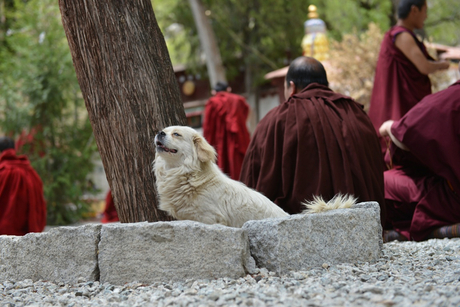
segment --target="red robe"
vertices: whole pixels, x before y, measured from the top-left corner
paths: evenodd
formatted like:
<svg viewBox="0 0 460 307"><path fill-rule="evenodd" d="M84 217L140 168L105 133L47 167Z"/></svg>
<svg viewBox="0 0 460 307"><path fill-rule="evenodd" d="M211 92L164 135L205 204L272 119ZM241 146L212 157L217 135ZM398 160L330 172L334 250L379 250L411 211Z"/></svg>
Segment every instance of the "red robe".
<svg viewBox="0 0 460 307"><path fill-rule="evenodd" d="M246 124L249 111L249 107L244 97L227 92L221 91L207 101L205 108L205 115L203 125L203 134L206 140L216 149L217 155L217 163L221 170L235 180L238 180L241 170L241 166L250 140L250 136Z"/></svg>
<svg viewBox="0 0 460 307"><path fill-rule="evenodd" d="M101 219L101 223L108 223L115 222L119 221L119 219L114 203L111 193L110 189L106 196L105 204L105 208Z"/></svg>
<svg viewBox="0 0 460 307"><path fill-rule="evenodd" d="M381 217L385 217L384 206L383 166L378 139L374 129L362 106L350 98L334 92L325 86L314 83L309 85L299 93L291 97L284 103L270 111L259 123L255 131L244 160L240 181L262 193L288 213L293 214L300 213L304 208L300 205L303 200L312 200L314 195L322 195L327 201L337 193L348 193L358 197L359 201L378 201L381 207Z"/></svg>
<svg viewBox="0 0 460 307"><path fill-rule="evenodd" d="M460 80L445 90L426 97L401 119L393 124L391 131L395 137L409 148L411 152L403 151L392 144L391 150L393 163L400 166L397 169L386 171L384 175L385 181L385 194L388 216L388 223L395 229L410 239L419 241L424 239L435 229L444 226L460 223Z"/></svg>
<svg viewBox="0 0 460 307"><path fill-rule="evenodd" d="M403 116L425 96L431 94L431 83L429 77L419 72L415 65L395 46L395 40L397 35L403 32L407 32L413 36L416 42L427 59L433 60L427 52L425 45L417 39L416 35L411 31L401 26L395 26L386 33L382 42L378 59L377 64L369 110L368 114L377 132L382 124L389 119L398 120ZM387 145L384 138L380 137L382 152L385 153Z"/></svg>
<svg viewBox="0 0 460 307"><path fill-rule="evenodd" d="M46 204L43 191L43 184L39 176L31 166L26 156L16 156L15 149L9 149L2 152L0 156L0 235L24 235L30 232L42 232L46 224Z"/></svg>

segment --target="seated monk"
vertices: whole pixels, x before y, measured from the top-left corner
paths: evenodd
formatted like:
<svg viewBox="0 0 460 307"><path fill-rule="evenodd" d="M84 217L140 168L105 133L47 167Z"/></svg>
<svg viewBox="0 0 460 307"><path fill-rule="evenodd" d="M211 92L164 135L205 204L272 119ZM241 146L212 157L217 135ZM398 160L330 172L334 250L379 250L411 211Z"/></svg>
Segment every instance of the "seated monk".
<svg viewBox="0 0 460 307"><path fill-rule="evenodd" d="M397 121L386 121L380 128L380 134L391 138L392 142L387 160L393 164L396 168L384 172L387 219L386 228L391 230L385 231L385 240L412 240L419 241L433 238L456 237L460 236L460 193L460 165L459 161L460 145L460 126L459 122L460 106L460 80L446 89L428 96L423 99L403 117Z"/></svg>
<svg viewBox="0 0 460 307"><path fill-rule="evenodd" d="M377 135L373 126L362 106L351 98L332 91L328 86L326 71L320 62L310 57L299 57L292 62L287 73L285 83L285 95L286 101L269 112L258 124L255 131L244 160L240 180L248 186L262 193L289 214L296 214L304 211L301 202L313 200L313 196L321 196L328 201L338 193L354 195L360 201L377 201L381 207L381 218L383 222L384 214L383 162Z"/></svg>
<svg viewBox="0 0 460 307"><path fill-rule="evenodd" d="M27 157L23 155L19 156L16 155L14 140L8 137L0 137L0 235L24 235L30 232L42 232L46 224L46 204L43 191L43 184L39 176L32 167Z"/></svg>

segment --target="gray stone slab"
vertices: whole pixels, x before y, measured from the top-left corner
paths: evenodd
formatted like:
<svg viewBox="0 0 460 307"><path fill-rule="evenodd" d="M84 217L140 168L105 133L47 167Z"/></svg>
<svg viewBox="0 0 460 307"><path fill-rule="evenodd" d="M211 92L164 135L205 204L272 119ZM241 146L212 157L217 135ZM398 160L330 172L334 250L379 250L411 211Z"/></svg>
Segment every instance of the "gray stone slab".
<svg viewBox="0 0 460 307"><path fill-rule="evenodd" d="M151 283L157 281L167 282L191 279L228 277L237 278L245 275L247 271L251 269L251 260L254 267L254 261L250 256L247 233L240 228L233 228L220 225L208 225L191 221L174 221L170 222L111 224L103 225L101 232L101 240L99 246L100 281L118 285L130 282L135 282Z"/></svg>
<svg viewBox="0 0 460 307"><path fill-rule="evenodd" d="M47 232L41 233L30 233L23 236L0 236L0 280L19 281L29 279L36 281L40 279L55 282L76 282L80 279L91 281L98 280L99 276L97 257L97 246L99 239L101 225L86 225L77 227L60 227L54 228Z"/></svg>
<svg viewBox="0 0 460 307"><path fill-rule="evenodd" d="M279 274L294 270L303 270L324 264L355 263L359 261L364 262L375 262L380 256L383 245L382 236L382 228L380 222L380 209L377 202L365 202L348 209L333 210L322 213L303 215L294 215L290 217L245 222L243 227L248 233L251 253L259 267L264 267Z"/></svg>

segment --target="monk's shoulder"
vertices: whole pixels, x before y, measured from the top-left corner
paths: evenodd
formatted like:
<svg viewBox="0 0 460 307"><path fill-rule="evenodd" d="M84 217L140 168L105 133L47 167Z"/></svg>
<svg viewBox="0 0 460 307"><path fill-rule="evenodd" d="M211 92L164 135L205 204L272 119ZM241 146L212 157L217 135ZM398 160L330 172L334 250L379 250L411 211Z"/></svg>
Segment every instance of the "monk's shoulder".
<svg viewBox="0 0 460 307"><path fill-rule="evenodd" d="M409 32L405 31L397 34L395 38L395 46L399 48L400 49L405 49L414 47L418 47L417 46L415 39Z"/></svg>
<svg viewBox="0 0 460 307"><path fill-rule="evenodd" d="M17 165L9 163L3 163L1 164L0 165L0 181L10 181L21 182L27 178L31 176L32 171L31 167L30 167L26 165Z"/></svg>
<svg viewBox="0 0 460 307"><path fill-rule="evenodd" d="M254 135L259 135L263 137L270 133L273 133L274 131L284 127L284 123L286 120L286 113L284 109L286 108L285 103L284 103L272 109L261 119L257 125Z"/></svg>

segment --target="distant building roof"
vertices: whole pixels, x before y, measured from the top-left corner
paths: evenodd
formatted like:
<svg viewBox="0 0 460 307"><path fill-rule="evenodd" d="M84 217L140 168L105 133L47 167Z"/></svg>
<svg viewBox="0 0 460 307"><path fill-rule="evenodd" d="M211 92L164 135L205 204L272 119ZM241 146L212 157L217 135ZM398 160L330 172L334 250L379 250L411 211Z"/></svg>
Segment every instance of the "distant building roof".
<svg viewBox="0 0 460 307"><path fill-rule="evenodd" d="M286 75L289 68L289 66L288 66L281 68L271 72L268 73L263 77L268 80L277 78L282 77L284 78Z"/></svg>

